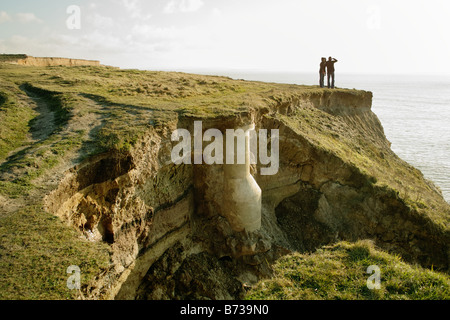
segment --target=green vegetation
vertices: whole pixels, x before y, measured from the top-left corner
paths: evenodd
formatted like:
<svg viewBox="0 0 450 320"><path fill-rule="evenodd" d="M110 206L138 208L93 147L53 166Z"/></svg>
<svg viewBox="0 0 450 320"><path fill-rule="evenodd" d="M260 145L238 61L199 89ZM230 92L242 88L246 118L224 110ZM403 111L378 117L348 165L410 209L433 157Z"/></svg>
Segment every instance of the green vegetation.
<svg viewBox="0 0 450 320"><path fill-rule="evenodd" d="M76 100L77 102L76 96L70 93L65 93L53 92L34 86L28 82L25 82L22 86L23 90L37 94L39 98L44 100L49 107L51 111L53 111L55 116L53 121L55 126L62 126L66 124L70 117L71 112L75 106Z"/></svg>
<svg viewBox="0 0 450 320"><path fill-rule="evenodd" d="M143 71L135 70L122 70L114 68L85 66L75 67L30 67L4 64L0 66L0 73L7 84L17 92L24 91L19 89L20 86L46 100L54 108L58 109L56 121L67 121L75 100L82 98L91 100L102 107L94 112L101 113L105 123L97 134L98 151L110 149L128 150L150 126L161 125L181 115L204 117L230 116L236 113L267 106L267 101L277 99L273 94L281 89L287 94L310 91L319 92L316 87L276 84L235 80L225 77L196 75L176 72ZM341 90L352 92L358 92L353 90Z"/></svg>
<svg viewBox="0 0 450 320"><path fill-rule="evenodd" d="M378 249L369 241L360 241L355 243L342 242L319 249L315 253L303 254L297 253L280 258L273 266L274 270L274 278L260 282L247 293L246 299L285 300L435 300L450 300L450 276L402 262L400 258L389 254ZM367 282L370 276L374 275L374 271L367 272L369 266L378 266L380 273L380 289L369 289ZM373 284L375 280L371 278L369 282Z"/></svg>
<svg viewBox="0 0 450 320"><path fill-rule="evenodd" d="M450 211L448 205L436 191L436 187L426 180L421 172L398 157L395 153L390 150L390 146L381 144L384 140L381 132L377 132L377 127L367 128L358 116L339 117L311 107L309 108L299 108L293 111L289 116L277 114L277 118L287 125L320 150L335 156L356 169L361 175L365 176L365 183L367 188L376 188L390 192L394 192L400 200L410 207L411 211L432 219L440 228L439 232L447 232L450 227Z"/></svg>
<svg viewBox="0 0 450 320"><path fill-rule="evenodd" d="M15 179L8 181L0 180L0 193L16 198L26 194L33 189L32 181L40 176L49 169L53 168L65 154L76 147L80 147L83 141L82 137L84 133L81 129L73 132L63 132L63 128L71 117L71 111L76 105L76 99L67 93L62 94L51 92L37 88L28 83L20 84L21 95L30 92L37 94L43 103L47 105L52 113L52 117L43 120L40 125L45 126L48 131L46 135L40 134L41 139L33 140L30 136L41 128L33 129L38 118L36 111L23 101L19 102L17 97L11 96L11 93L4 95L3 111L0 115L4 124L0 132L1 139L0 150L1 159L13 150L23 147L13 154L4 162L0 166L1 172L11 171L16 172ZM14 88L13 92L17 92L20 88Z"/></svg>

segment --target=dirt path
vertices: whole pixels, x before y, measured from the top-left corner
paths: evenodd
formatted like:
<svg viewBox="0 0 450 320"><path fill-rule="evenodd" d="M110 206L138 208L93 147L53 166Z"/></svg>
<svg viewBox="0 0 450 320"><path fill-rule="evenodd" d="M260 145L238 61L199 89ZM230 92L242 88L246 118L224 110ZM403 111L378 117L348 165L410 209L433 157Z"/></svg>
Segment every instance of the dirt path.
<svg viewBox="0 0 450 320"><path fill-rule="evenodd" d="M81 96L81 102L79 107L74 108L71 117L65 126L56 132L55 115L44 99L36 94L22 89L24 93L18 97L21 103L29 105L37 112L37 116L32 120L26 144L14 150L0 163L0 167L4 164L10 162L19 162L26 157L33 159L38 159L40 152L48 152L53 142L48 142L44 141L54 134L57 135L54 140L62 139L76 136L83 132L81 146L69 150L62 156L58 160L57 164L32 181L35 187L27 194L17 197L9 197L5 195L0 195L0 217L4 217L14 212L24 205L34 202L43 198L47 192L56 186L66 171L78 163L81 158L90 152L95 144L95 133L100 129L103 124L102 119L102 111L104 107L92 100ZM16 167L14 165L9 168L0 171L0 181L11 182L20 177L27 174L29 167L20 166ZM31 162L29 166L34 166Z"/></svg>
<svg viewBox="0 0 450 320"><path fill-rule="evenodd" d="M46 102L42 98L31 92L26 90L22 87L23 94L19 95L19 103L30 106L38 114L32 121L30 130L27 136L26 144L9 152L9 154L4 159L0 161L0 166L9 161L16 155L34 144L47 138L52 133L55 128L54 120L55 116Z"/></svg>

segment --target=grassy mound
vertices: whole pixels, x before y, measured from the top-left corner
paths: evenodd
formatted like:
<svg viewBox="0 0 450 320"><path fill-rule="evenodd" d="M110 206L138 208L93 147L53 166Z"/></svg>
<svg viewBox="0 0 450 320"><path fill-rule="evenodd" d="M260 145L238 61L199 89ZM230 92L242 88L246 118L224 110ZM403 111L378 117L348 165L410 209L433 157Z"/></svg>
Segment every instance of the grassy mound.
<svg viewBox="0 0 450 320"><path fill-rule="evenodd" d="M450 276L402 262L400 257L389 254L378 249L369 241L359 241L355 243L341 242L334 245L324 247L313 253L307 254L294 253L278 260L274 266L274 278L260 282L248 292L247 299L283 300L421 300L435 300L450 299ZM377 289L370 285L375 283L375 270L368 270L369 266L377 266L379 270L381 288Z"/></svg>

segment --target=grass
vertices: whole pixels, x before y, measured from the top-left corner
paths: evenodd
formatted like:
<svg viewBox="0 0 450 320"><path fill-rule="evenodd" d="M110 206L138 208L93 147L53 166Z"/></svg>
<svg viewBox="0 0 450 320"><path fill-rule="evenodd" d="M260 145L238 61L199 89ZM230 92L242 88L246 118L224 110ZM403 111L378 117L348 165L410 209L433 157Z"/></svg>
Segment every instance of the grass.
<svg viewBox="0 0 450 320"><path fill-rule="evenodd" d="M24 54L0 54L0 62L14 62L20 59L24 59L28 56Z"/></svg>
<svg viewBox="0 0 450 320"><path fill-rule="evenodd" d="M0 194L8 195L12 198L17 198L28 194L34 187L32 181L39 177L50 169L57 165L65 154L75 148L81 148L83 132L78 132L77 135L66 137L51 136L50 138L36 144L29 150L25 153L19 153L12 159L0 166L0 170L5 171L9 170L20 171L21 173L17 178L11 181L0 181Z"/></svg>
<svg viewBox="0 0 450 320"><path fill-rule="evenodd" d="M64 93L54 92L43 89L28 82L25 82L21 87L26 90L36 94L42 99L44 99L47 104L54 113L55 117L54 120L54 124L59 127L65 125L69 119L71 115L72 110L76 104L77 100L75 95L68 93Z"/></svg>
<svg viewBox="0 0 450 320"><path fill-rule="evenodd" d="M13 89L5 96L2 110L5 112L0 114L4 124L0 132L1 137L0 154L5 158L6 154L20 147L26 147L11 156L0 165L0 172L16 172L16 178L10 181L0 180L0 193L15 199L28 194L34 187L32 181L59 163L66 153L76 148L80 148L83 142L84 132L79 130L72 132L62 132L72 115L72 110L77 106L76 101L72 94L52 92L41 89L28 83L24 83L17 87L10 85ZM17 94L19 88L38 94L47 104L53 113L52 123L45 124L54 128L53 132L42 140L30 142L29 136L32 132L33 123L38 113L23 101L19 102L17 97L12 96L12 92Z"/></svg>
<svg viewBox="0 0 450 320"><path fill-rule="evenodd" d="M414 266L401 261L400 257L386 253L378 249L369 241L359 241L355 243L341 242L331 246L324 247L313 253L305 254L296 253L280 258L273 266L275 275L272 279L260 281L247 293L246 299L253 300L374 300L450 300L450 277L446 274L439 273L418 266ZM366 273L369 266L378 266L380 274L380 289L369 289L367 282L374 283L373 278L369 279L375 272Z"/></svg>
<svg viewBox="0 0 450 320"><path fill-rule="evenodd" d="M335 116L314 108L298 108L288 116L277 113L276 117L300 135L316 148L341 159L344 163L357 169L371 187L382 189L387 188L393 190L412 211L427 217L439 226L442 232L450 230L450 210L448 205L436 191L435 187L423 177L421 172L404 161L391 151L389 146L380 142L384 140L377 131L376 127L370 128L364 126L358 116L352 117L343 117Z"/></svg>
<svg viewBox="0 0 450 320"><path fill-rule="evenodd" d="M73 299L78 297L78 291L68 289L66 284L69 276L66 271L69 266L76 265L81 268L81 287L85 289L98 274L109 266L109 247L103 243L95 243L80 239L75 230L65 225L56 217L46 212L38 205L26 207L7 217L2 217L0 227L0 267L2 271L0 275L0 300L7 299L22 300Z"/></svg>

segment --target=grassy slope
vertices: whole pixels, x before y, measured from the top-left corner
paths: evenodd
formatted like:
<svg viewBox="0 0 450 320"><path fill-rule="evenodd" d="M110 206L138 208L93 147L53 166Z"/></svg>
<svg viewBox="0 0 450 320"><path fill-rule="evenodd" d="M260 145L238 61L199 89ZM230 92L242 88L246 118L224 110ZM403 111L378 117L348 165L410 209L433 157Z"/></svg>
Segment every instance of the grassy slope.
<svg viewBox="0 0 450 320"><path fill-rule="evenodd" d="M78 266L81 270L80 277L81 283L86 287L98 274L100 270L105 270L109 263L109 249L104 243L92 243L80 239L76 231L65 225L56 217L46 212L38 205L28 205L9 216L1 217L0 232L1 243L0 248L0 267L2 271L0 278L0 299L24 299L28 300L69 299L79 298L78 290L68 290L66 282L71 274L67 274L67 268L72 265Z"/></svg>
<svg viewBox="0 0 450 320"><path fill-rule="evenodd" d="M450 299L450 278L446 275L407 264L401 261L400 257L391 255L378 249L369 241L359 241L355 243L341 242L318 250L314 253L306 254L297 253L283 257L274 264L274 278L260 282L247 293L247 299L264 299L287 300L291 299L306 300L406 300L446 300ZM380 274L380 289L369 288L367 282L370 276L374 274L374 270L368 270L368 266L378 266ZM374 283L373 277L368 281Z"/></svg>
<svg viewBox="0 0 450 320"><path fill-rule="evenodd" d="M367 181L372 182L374 187L391 190L402 201L414 211L433 220L440 232L448 232L450 228L450 207L436 191L436 187L424 178L421 172L401 159L386 146L374 142L378 138L371 133L353 127L340 118L331 115L317 109L297 109L294 114L289 116L277 115L280 120L285 123L300 135L305 137L318 148L334 155L354 166L367 177Z"/></svg>
<svg viewBox="0 0 450 320"><path fill-rule="evenodd" d="M83 267L82 276L91 279L97 271L107 267L108 263L107 245L87 243L76 238L72 230L62 225L43 211L38 200L32 201L25 198L43 188L35 179L44 175L72 152L78 152L87 142L91 145L89 153L83 156L109 149L128 149L149 127L161 125L179 115L188 114L209 117L232 114L252 108L266 108L292 95L322 92L316 87L242 81L221 77L173 73L129 70L101 67L51 67L47 68L0 65L0 161L4 160L7 153L14 152L0 167L0 172L16 171L22 173L14 179L0 181L0 199L23 199L21 209L0 216L0 261L2 266L0 298L72 298L77 295L65 287L65 269L68 265L77 264ZM395 163L398 168L398 175L381 175L393 162L394 157L382 162L378 149L371 151L372 145L365 140L357 141L349 134L345 134L347 124L341 123L344 134L337 138L326 125L339 119L318 110L300 110L295 116L281 119L301 134L306 135L314 144L351 162L377 177L378 183L398 189L398 179L412 182L426 191L427 186L414 170L405 169L404 163ZM55 129L47 138L30 143L29 134L36 114L23 97L23 87L35 92L52 108L56 115L54 122ZM422 206L423 214L433 217L448 230L448 215L444 214L442 201L430 190L419 198L410 200L416 206ZM67 127L82 113L96 113L102 120L102 124L94 137L88 138L83 132L67 131ZM338 89L337 91L359 93L353 90ZM14 153L15 149L21 146L27 149ZM359 151L355 151L354 145L359 145Z"/></svg>

